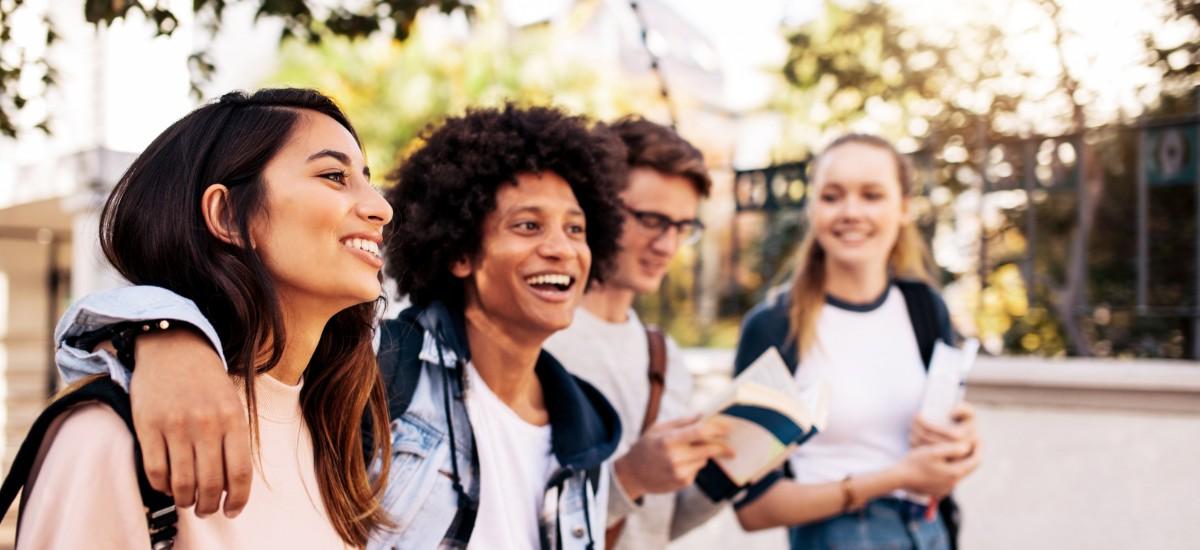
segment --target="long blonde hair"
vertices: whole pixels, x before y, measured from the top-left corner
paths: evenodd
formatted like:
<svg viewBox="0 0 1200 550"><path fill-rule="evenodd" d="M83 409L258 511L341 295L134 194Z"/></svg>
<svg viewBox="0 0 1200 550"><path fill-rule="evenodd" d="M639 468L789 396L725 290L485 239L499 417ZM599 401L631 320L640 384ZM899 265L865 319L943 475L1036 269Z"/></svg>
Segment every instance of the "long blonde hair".
<svg viewBox="0 0 1200 550"><path fill-rule="evenodd" d="M791 337L797 345L797 354L802 357L816 341L816 321L826 298L825 264L826 256L810 227L803 237L796 254L797 261L790 291L791 305L789 315L791 326ZM911 219L904 220L888 259L888 269L893 277L916 280L935 286L932 258L924 239ZM815 189L815 177L820 165L833 150L845 144L857 143L880 148L890 152L895 161L902 197L912 196L913 188L911 163L886 139L871 134L849 133L834 139L813 162L810 173L814 176L812 184Z"/></svg>

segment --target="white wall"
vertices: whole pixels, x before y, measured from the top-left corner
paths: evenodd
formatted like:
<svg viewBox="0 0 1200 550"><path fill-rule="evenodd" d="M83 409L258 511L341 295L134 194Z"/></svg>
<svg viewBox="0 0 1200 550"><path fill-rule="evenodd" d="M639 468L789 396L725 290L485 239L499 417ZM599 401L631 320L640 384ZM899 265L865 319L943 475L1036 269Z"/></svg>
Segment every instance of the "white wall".
<svg viewBox="0 0 1200 550"><path fill-rule="evenodd" d="M969 382L967 397L975 403L982 440L982 467L960 485L956 493L964 514L961 546L966 550L1087 550L1126 549L1193 550L1200 539L1200 469L1200 364L1171 361L1081 361L981 358ZM672 545L670 550L785 550L787 541L782 530L744 534L728 512ZM687 350L701 393L711 391L727 381L733 353L728 350Z"/></svg>

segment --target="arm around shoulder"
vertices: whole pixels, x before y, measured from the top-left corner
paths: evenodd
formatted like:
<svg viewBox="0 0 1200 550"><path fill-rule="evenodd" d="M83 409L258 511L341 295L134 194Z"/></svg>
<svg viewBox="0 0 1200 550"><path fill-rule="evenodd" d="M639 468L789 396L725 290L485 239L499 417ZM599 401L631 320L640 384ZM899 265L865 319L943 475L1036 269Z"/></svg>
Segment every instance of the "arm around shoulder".
<svg viewBox="0 0 1200 550"><path fill-rule="evenodd" d="M129 367L122 364L109 352L101 349L78 349L66 342L73 337L108 326L129 321L168 320L190 324L211 345L219 361L224 364L221 344L215 329L191 300L163 288L150 286L129 286L90 294L76 301L61 318L55 330L56 362L63 379L70 383L89 375L105 373L127 390L129 386Z"/></svg>

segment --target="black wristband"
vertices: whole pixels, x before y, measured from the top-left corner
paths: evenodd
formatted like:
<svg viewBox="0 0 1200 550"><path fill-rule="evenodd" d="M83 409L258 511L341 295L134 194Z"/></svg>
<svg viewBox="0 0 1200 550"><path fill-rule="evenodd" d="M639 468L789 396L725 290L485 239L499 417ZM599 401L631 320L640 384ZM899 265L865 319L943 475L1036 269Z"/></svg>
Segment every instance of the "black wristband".
<svg viewBox="0 0 1200 550"><path fill-rule="evenodd" d="M117 359L128 369L133 370L135 361L135 343L137 335L153 332L159 332L192 325L182 321L167 319L120 322L64 339L67 345L87 351L92 351L101 341L110 340L117 352Z"/></svg>

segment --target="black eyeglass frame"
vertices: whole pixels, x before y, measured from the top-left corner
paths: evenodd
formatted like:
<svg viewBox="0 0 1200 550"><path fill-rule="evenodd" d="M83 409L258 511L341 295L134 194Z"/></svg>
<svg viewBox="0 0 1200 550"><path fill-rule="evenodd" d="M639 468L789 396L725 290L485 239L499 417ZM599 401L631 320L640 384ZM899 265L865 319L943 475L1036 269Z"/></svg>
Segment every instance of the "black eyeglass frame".
<svg viewBox="0 0 1200 550"><path fill-rule="evenodd" d="M667 233L671 227L675 227L677 235L679 235L681 244L689 245L697 243L702 237L705 227L701 221L695 218L678 220L674 220L668 216L659 212L635 209L622 202L621 206L626 211L645 229L658 232L656 239Z"/></svg>

